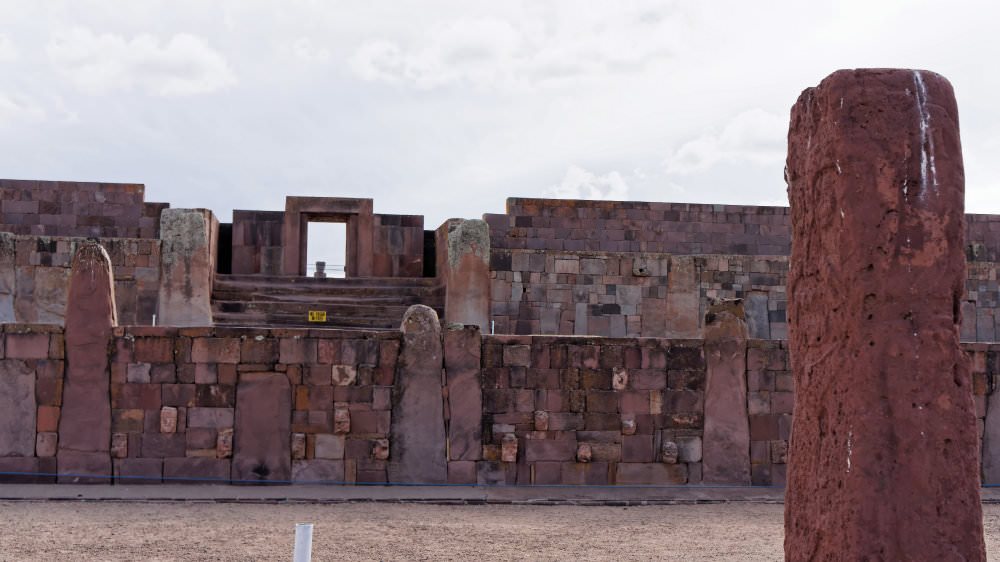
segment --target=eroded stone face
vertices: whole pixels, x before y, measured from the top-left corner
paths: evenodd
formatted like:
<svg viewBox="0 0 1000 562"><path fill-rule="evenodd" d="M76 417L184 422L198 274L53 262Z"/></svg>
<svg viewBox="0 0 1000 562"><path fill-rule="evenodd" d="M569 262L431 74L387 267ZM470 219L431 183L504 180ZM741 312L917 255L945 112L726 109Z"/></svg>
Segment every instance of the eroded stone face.
<svg viewBox="0 0 1000 562"><path fill-rule="evenodd" d="M789 341L796 396L786 499L785 550L787 559L984 560L976 429L969 366L958 344L960 301L966 269L964 250L964 177L955 100L949 82L934 72L868 68L834 72L817 87L805 90L792 110L786 175L794 228L789 283Z"/></svg>

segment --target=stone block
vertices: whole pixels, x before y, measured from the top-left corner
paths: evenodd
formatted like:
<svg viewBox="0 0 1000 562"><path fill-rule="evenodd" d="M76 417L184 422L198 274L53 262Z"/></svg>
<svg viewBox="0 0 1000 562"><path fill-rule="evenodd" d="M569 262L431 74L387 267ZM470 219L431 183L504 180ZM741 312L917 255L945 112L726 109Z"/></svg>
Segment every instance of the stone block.
<svg viewBox="0 0 1000 562"><path fill-rule="evenodd" d="M311 364L317 362L317 344L316 339L296 337L290 338L281 338L279 342L279 362L287 364L295 363L302 364Z"/></svg>
<svg viewBox="0 0 1000 562"><path fill-rule="evenodd" d="M195 406L195 384L163 384L161 387L162 405L166 406L181 407L191 407Z"/></svg>
<svg viewBox="0 0 1000 562"><path fill-rule="evenodd" d="M290 442L291 398L289 380L282 374L277 373L255 380L241 380L238 387L232 472L234 479L264 481L288 481L291 476Z"/></svg>
<svg viewBox="0 0 1000 562"><path fill-rule="evenodd" d="M152 363L173 363L174 359L174 342L172 338L164 337L135 337L133 345L133 360L137 362Z"/></svg>
<svg viewBox="0 0 1000 562"><path fill-rule="evenodd" d="M119 458L114 460L114 469L115 483L125 485L152 484L158 484L162 483L163 470L163 460L151 458Z"/></svg>
<svg viewBox="0 0 1000 562"><path fill-rule="evenodd" d="M81 484L108 484L112 477L112 466L109 451L93 452L85 452L64 449L61 444L57 453L58 483Z"/></svg>
<svg viewBox="0 0 1000 562"><path fill-rule="evenodd" d="M343 435L329 434L315 434L315 458L328 459L343 459L345 450L345 440Z"/></svg>
<svg viewBox="0 0 1000 562"><path fill-rule="evenodd" d="M230 459L217 459L198 457L196 458L167 458L163 460L163 475L165 483L195 484L199 483L210 484L228 483L230 479L231 463Z"/></svg>
<svg viewBox="0 0 1000 562"><path fill-rule="evenodd" d="M35 398L35 373L22 361L7 359L0 361L0 457L9 456L33 456L35 448L36 417ZM58 412L53 413L58 417Z"/></svg>
<svg viewBox="0 0 1000 562"><path fill-rule="evenodd" d="M233 436L234 432L233 428L223 428L218 430L215 446L215 456L219 458L230 458L233 454L233 450L234 446L233 441Z"/></svg>
<svg viewBox="0 0 1000 562"><path fill-rule="evenodd" d="M357 379L357 368L352 365L332 365L332 376L331 381L333 385L340 386L347 386L355 383Z"/></svg>
<svg viewBox="0 0 1000 562"><path fill-rule="evenodd" d="M652 462L655 460L655 454L653 446L653 435L641 434L639 435L627 435L622 437L622 461L639 463Z"/></svg>
<svg viewBox="0 0 1000 562"><path fill-rule="evenodd" d="M211 428L215 429L229 427L233 427L234 416L234 412L233 408L204 408L194 407L187 410L187 427L192 428Z"/></svg>
<svg viewBox="0 0 1000 562"><path fill-rule="evenodd" d="M217 437L218 431L213 428L189 428L185 433L186 449L198 450L213 449L217 446Z"/></svg>
<svg viewBox="0 0 1000 562"><path fill-rule="evenodd" d="M303 433L292 433L290 449L293 461L294 460L306 459L307 446L306 435ZM293 480L295 479L294 474L295 473L294 462L293 464Z"/></svg>
<svg viewBox="0 0 1000 562"><path fill-rule="evenodd" d="M178 412L176 407L165 406L160 409L160 423L159 432L168 434L177 432L177 416Z"/></svg>
<svg viewBox="0 0 1000 562"><path fill-rule="evenodd" d="M575 440L525 440L525 458L526 462L547 461L570 461L575 459L577 444Z"/></svg>
<svg viewBox="0 0 1000 562"><path fill-rule="evenodd" d="M641 463L631 463L623 462L616 465L616 485L650 485L657 486L682 485L687 483L687 464Z"/></svg>
<svg viewBox="0 0 1000 562"><path fill-rule="evenodd" d="M44 461L50 461L50 458L41 459L28 456L30 457L0 457L0 484L23 484L50 483L56 480L52 476L36 474L44 472L55 473L55 469L44 470L40 464Z"/></svg>
<svg viewBox="0 0 1000 562"><path fill-rule="evenodd" d="M531 363L531 347L528 345L508 345L503 347L503 365L507 367L528 367Z"/></svg>
<svg viewBox="0 0 1000 562"><path fill-rule="evenodd" d="M53 457L57 454L58 436L57 432L39 432L36 436L35 455L39 457Z"/></svg>
<svg viewBox="0 0 1000 562"><path fill-rule="evenodd" d="M449 461L448 466L448 483L454 485L468 485L477 483L477 463L474 461Z"/></svg>
<svg viewBox="0 0 1000 562"><path fill-rule="evenodd" d="M291 475L291 480L297 483L343 483L345 480L345 465L343 460L330 460L318 459L316 460L296 460L292 462Z"/></svg>
<svg viewBox="0 0 1000 562"><path fill-rule="evenodd" d="M142 440L140 456L147 458L156 458L181 457L185 456L186 446L184 434L161 434L153 433L143 435Z"/></svg>
<svg viewBox="0 0 1000 562"><path fill-rule="evenodd" d="M28 333L23 334L13 333L7 333L6 338L5 353L7 359L47 359L49 354L49 333L34 334Z"/></svg>
<svg viewBox="0 0 1000 562"><path fill-rule="evenodd" d="M218 222L210 211L198 209L167 209L162 210L160 221L160 279L157 314L160 323L167 326L212 326L211 296L214 258L212 250L218 229Z"/></svg>

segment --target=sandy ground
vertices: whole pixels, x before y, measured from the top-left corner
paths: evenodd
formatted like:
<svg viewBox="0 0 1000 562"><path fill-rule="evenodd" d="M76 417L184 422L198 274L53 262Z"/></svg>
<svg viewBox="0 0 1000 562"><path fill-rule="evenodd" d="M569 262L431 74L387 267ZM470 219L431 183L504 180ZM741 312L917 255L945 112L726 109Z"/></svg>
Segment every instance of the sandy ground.
<svg viewBox="0 0 1000 562"><path fill-rule="evenodd" d="M782 556L782 504L730 504L624 507L536 506L446 506L403 504L271 505L266 504L67 502L0 502L0 560L291 560L295 523L314 523L313 560L466 560L647 559L670 560L780 560ZM987 551L1000 554L1000 505L985 505Z"/></svg>

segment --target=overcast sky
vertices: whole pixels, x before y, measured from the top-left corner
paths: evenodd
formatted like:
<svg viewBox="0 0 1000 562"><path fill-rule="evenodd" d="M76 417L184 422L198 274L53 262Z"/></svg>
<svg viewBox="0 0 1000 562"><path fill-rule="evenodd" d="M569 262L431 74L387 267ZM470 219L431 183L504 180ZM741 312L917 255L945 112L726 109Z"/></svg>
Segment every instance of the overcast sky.
<svg viewBox="0 0 1000 562"><path fill-rule="evenodd" d="M0 1L0 178L144 182L147 201L165 201L176 207L208 207L227 222L233 209L283 210L285 195L373 197L377 213L424 214L428 230L450 217L476 218L485 212L503 212L507 196L589 198L744 204L786 204L782 175L789 110L800 92L840 67L903 67L935 70L952 81L959 103L966 170L968 212L1000 213L1000 75L995 71L1000 50L1000 11L996 2L796 1L597 2L428 0L405 2L142 0Z"/></svg>

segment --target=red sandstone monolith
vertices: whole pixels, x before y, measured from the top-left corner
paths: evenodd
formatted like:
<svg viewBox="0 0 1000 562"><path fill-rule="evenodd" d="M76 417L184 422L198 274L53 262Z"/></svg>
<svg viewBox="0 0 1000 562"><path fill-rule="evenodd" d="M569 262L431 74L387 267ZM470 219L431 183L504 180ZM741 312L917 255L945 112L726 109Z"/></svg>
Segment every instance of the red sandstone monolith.
<svg viewBox="0 0 1000 562"><path fill-rule="evenodd" d="M103 247L98 244L89 243L82 246L73 257L65 320L65 355L66 359L62 409L59 422L57 461L60 482L106 482L111 473L110 443L111 439L111 419L108 353L113 327L117 324L112 271L110 259Z"/></svg>
<svg viewBox="0 0 1000 562"><path fill-rule="evenodd" d="M490 276L489 267L490 253L489 230L487 223L482 220L467 220L449 221L447 236L447 261L445 279L446 290L445 297L445 322L479 326L481 333L490 333L489 307L490 303Z"/></svg>
<svg viewBox="0 0 1000 562"><path fill-rule="evenodd" d="M413 305L405 313L401 327L403 335L396 372L392 401L393 405L390 428L390 455L388 467L388 479L390 483L443 484L447 481L446 442L442 385L442 341L440 325L435 310L424 305Z"/></svg>
<svg viewBox="0 0 1000 562"><path fill-rule="evenodd" d="M708 485L747 486L751 484L750 437L747 404L746 363L747 345L747 328L742 300L723 300L710 304L705 318L704 347L706 366L706 378L703 450L703 482Z"/></svg>
<svg viewBox="0 0 1000 562"><path fill-rule="evenodd" d="M791 358L796 394L786 496L785 551L788 560L985 560L976 430L969 364L959 345L960 301L966 269L964 250L964 176L955 99L949 82L933 72L889 69L839 70L802 94L792 109L788 143L787 178L793 228L793 244L788 288Z"/></svg>

